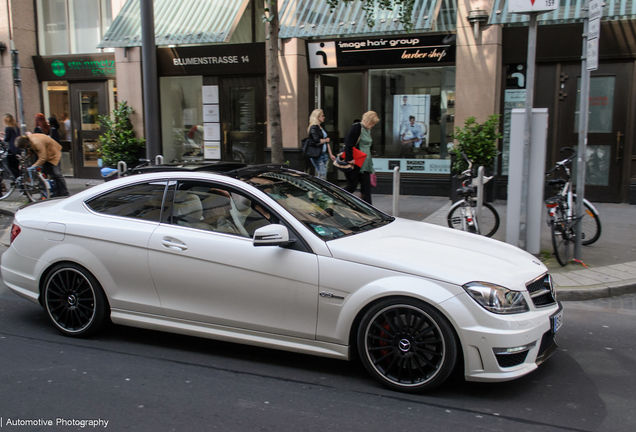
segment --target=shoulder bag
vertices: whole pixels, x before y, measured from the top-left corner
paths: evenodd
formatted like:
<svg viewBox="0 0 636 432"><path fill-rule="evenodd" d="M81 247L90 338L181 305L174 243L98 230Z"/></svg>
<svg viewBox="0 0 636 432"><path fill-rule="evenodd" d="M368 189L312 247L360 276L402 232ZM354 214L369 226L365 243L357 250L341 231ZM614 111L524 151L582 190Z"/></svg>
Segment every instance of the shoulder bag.
<svg viewBox="0 0 636 432"><path fill-rule="evenodd" d="M315 158L319 157L322 153L322 144L318 146L315 145L311 136L310 136L302 140L302 152L304 157L309 158Z"/></svg>

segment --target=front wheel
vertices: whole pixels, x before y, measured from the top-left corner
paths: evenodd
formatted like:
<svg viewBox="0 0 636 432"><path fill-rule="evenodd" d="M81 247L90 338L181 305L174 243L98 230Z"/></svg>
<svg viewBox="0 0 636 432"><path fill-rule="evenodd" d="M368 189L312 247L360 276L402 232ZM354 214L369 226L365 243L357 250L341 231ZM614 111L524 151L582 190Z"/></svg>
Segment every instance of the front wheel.
<svg viewBox="0 0 636 432"><path fill-rule="evenodd" d="M2 169L0 173L1 174L0 185L0 200L3 200L12 194L16 186L15 180L6 169Z"/></svg>
<svg viewBox="0 0 636 432"><path fill-rule="evenodd" d="M601 224L599 215L590 203L584 199L584 206L582 218L582 235L581 244L586 246L595 243L600 238L601 232ZM576 199L575 193L572 198Z"/></svg>
<svg viewBox="0 0 636 432"><path fill-rule="evenodd" d="M73 337L86 337L100 329L108 318L108 302L102 289L95 277L82 267L71 263L64 263L56 266L49 272L42 289L43 306L50 321L62 334Z"/></svg>
<svg viewBox="0 0 636 432"><path fill-rule="evenodd" d="M391 389L406 392L418 392L435 388L447 379L454 367L457 357L458 346L453 329L446 319L436 310L427 304L414 299L402 298L382 301L370 309L364 316L358 329L357 342L362 362L371 375Z"/></svg>
<svg viewBox="0 0 636 432"><path fill-rule="evenodd" d="M573 223L563 218L559 218L551 222L551 233L554 253L557 260L561 266L566 266L571 257L572 248L575 241L575 236Z"/></svg>

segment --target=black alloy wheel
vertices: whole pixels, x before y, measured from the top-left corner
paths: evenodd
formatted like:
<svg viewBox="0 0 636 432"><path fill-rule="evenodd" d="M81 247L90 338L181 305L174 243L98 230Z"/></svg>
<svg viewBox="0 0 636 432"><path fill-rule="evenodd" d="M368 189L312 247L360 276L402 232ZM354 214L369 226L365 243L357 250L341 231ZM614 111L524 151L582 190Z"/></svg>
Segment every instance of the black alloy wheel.
<svg viewBox="0 0 636 432"><path fill-rule="evenodd" d="M57 265L48 275L43 287L43 304L48 317L56 328L65 335L75 337L84 337L94 333L103 325L108 315L108 303L101 287L95 278L87 271L81 267L70 263Z"/></svg>
<svg viewBox="0 0 636 432"><path fill-rule="evenodd" d="M454 367L457 356L457 342L450 323L435 309L423 302L413 299L391 299L381 302L366 313L358 330L358 348L363 364L372 375L386 386L392 389L405 392L418 392L435 388L447 379Z"/></svg>

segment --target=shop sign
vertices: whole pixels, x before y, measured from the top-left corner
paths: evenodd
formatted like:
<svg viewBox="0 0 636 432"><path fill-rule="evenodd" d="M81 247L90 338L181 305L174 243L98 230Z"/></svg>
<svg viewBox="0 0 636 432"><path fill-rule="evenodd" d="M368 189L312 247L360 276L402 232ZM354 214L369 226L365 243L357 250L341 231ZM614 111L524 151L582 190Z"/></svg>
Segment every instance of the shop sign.
<svg viewBox="0 0 636 432"><path fill-rule="evenodd" d="M391 38L371 38L314 42L308 42L307 47L310 69L326 69L347 67L399 65L408 66L437 64L442 63L455 62L455 40L445 35L435 36L416 36L406 35L401 37Z"/></svg>
<svg viewBox="0 0 636 432"><path fill-rule="evenodd" d="M508 5L508 12L513 13L547 12L555 10L559 8L559 0L509 0Z"/></svg>
<svg viewBox="0 0 636 432"><path fill-rule="evenodd" d="M215 75L250 74L265 73L265 44L260 42L255 44L238 44L211 46L202 46L161 48L157 49L157 60L159 76L186 76L199 75L208 76Z"/></svg>
<svg viewBox="0 0 636 432"><path fill-rule="evenodd" d="M33 56L33 61L39 81L72 80L90 80L116 77L115 59L113 54L100 55L93 55L92 54L77 56Z"/></svg>
<svg viewBox="0 0 636 432"><path fill-rule="evenodd" d="M400 166L400 172L405 173L432 174L450 174L451 170L450 163L450 159L411 159L389 158L377 158L373 157L373 167L376 172L392 172L396 166Z"/></svg>

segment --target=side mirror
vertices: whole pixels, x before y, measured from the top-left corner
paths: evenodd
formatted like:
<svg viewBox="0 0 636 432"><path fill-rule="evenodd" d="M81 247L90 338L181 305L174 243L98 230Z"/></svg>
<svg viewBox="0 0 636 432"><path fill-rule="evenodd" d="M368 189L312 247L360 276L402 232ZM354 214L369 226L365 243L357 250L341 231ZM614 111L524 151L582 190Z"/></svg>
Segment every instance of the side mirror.
<svg viewBox="0 0 636 432"><path fill-rule="evenodd" d="M279 224L271 224L258 229L254 232L253 243L254 246L285 246L296 241L294 240L290 240L288 228L283 225Z"/></svg>

